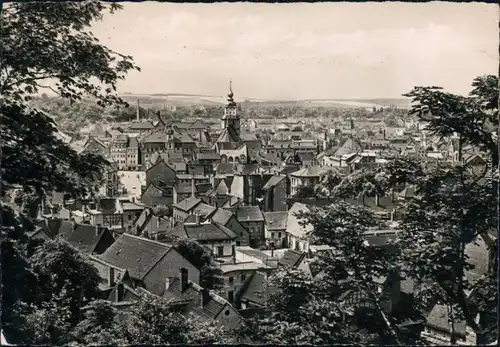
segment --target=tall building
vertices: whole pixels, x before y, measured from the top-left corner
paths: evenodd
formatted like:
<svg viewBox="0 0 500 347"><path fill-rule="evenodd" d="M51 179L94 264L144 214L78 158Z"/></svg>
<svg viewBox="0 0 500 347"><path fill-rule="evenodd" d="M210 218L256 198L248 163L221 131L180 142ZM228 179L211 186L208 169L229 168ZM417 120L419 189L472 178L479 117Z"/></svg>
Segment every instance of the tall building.
<svg viewBox="0 0 500 347"><path fill-rule="evenodd" d="M230 132L234 139L234 140L240 141L241 129L241 122L239 114L237 112L237 107L236 103L233 98L234 97L232 85L232 81L230 79L229 84L229 92L227 95L227 104L224 108L224 114L222 117L222 128L226 131Z"/></svg>
<svg viewBox="0 0 500 347"><path fill-rule="evenodd" d="M227 142L238 143L240 142L241 128L241 121L238 113L237 112L237 105L233 98L234 96L232 89L232 81L230 81L229 92L227 98L227 103L224 109L224 114L221 119L223 131L219 138L216 142Z"/></svg>
<svg viewBox="0 0 500 347"><path fill-rule="evenodd" d="M221 119L221 124L223 129L220 135L215 142L213 149L217 151L221 156L221 162L230 162L247 163L251 160L255 160L259 151L262 146L261 141L255 137L255 134L251 133L241 133L241 121L238 112L238 106L234 100L234 95L232 89L232 83L230 82L227 103L224 109L224 114Z"/></svg>

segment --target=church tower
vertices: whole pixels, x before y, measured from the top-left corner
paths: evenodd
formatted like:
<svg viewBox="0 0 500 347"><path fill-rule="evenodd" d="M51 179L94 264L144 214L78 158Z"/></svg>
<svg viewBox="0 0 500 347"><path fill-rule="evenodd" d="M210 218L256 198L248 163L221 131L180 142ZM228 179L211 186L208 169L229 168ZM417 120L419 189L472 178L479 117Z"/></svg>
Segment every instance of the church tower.
<svg viewBox="0 0 500 347"><path fill-rule="evenodd" d="M234 95L232 91L232 81L230 80L228 97L227 99L227 103L224 109L224 114L222 118L222 127L230 131L239 138L240 136L240 118L237 112L237 105L233 98Z"/></svg>

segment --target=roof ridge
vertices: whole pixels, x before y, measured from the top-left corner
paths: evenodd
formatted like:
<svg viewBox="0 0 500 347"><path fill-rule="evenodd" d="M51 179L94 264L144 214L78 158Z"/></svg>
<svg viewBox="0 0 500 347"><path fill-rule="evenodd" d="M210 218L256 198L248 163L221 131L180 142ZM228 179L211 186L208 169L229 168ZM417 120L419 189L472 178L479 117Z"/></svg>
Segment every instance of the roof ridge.
<svg viewBox="0 0 500 347"><path fill-rule="evenodd" d="M133 238L151 243L163 246L167 248L169 250L173 247L169 245L161 242L138 236L131 234L125 233L121 235L121 237L125 237L124 236Z"/></svg>

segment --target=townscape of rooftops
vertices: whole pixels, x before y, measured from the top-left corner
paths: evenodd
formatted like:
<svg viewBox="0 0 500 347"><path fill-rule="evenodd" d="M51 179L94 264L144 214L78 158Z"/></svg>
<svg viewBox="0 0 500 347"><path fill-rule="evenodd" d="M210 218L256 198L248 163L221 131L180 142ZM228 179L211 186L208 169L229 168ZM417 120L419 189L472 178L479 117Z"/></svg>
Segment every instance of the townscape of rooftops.
<svg viewBox="0 0 500 347"><path fill-rule="evenodd" d="M266 296L260 295L270 274L284 266L299 269L312 278L322 275L321 269L313 266L310 260L318 254L329 251L331 247L311 243L308 237L311 226L302 224L296 213L327 204L328 199L306 197L301 200L299 192L306 187L315 187L332 168L344 176L360 170L373 168L395 155L417 157L427 164L442 163L469 165L473 170L480 170L487 164L484 157L475 147L460 147L457 135L445 139L432 136L424 123L408 116L405 109L393 107L367 107L357 110L367 117L306 118L299 116L282 118L258 117L241 119L242 106L236 102L231 82L226 102L217 123L207 117L185 121L167 120L161 109L147 119L138 99L135 105L136 119L83 134L84 144L80 151L102 154L112 164L98 198L74 201L56 193L40 206L38 214L40 226L32 237L49 238L61 234L74 246L89 255L102 276L101 288L115 305L122 309L132 306L142 292L148 292L175 302L186 302L185 313L192 313L208 321L215 321L231 329L236 328L241 317L265 308ZM409 186L400 193L390 196L353 196L350 203L370 208L387 226L364 235L370 248L392 247L391 243L397 236L402 203L414 197L414 187ZM172 246L179 240L197 241L213 255L224 276L224 287L216 291L206 291L200 285L200 270L195 267ZM438 312L443 307L437 304L425 320L407 323L422 327L421 331L431 343L446 343L448 338L443 327L448 324ZM377 282L389 308L395 309L413 295L414 285L412 279L406 279L388 291L385 277ZM477 266L470 276L478 276L489 267L490 256L486 240L467 249ZM464 326L463 341L471 341L472 337ZM159 205L169 212L160 215L154 211ZM61 132L61 137L71 144L78 143Z"/></svg>

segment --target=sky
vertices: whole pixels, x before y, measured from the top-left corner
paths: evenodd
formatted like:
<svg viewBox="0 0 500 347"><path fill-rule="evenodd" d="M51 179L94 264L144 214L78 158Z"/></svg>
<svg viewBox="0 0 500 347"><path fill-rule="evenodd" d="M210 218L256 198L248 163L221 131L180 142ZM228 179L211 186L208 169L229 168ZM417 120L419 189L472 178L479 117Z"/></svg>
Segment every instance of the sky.
<svg viewBox="0 0 500 347"><path fill-rule="evenodd" d="M133 56L142 71L130 73L125 81L119 84L118 92L145 93L179 93L221 96L227 93L229 78L233 80L233 90L236 97L245 98L290 100L332 98L396 98L418 85L435 85L457 94L468 94L473 77L485 74L498 74L498 6L494 4L468 3L320 3L270 4L238 3L186 4L143 2L139 3L122 3L124 9L112 15L105 15L102 21L95 23L91 30L103 44L121 53Z"/></svg>

